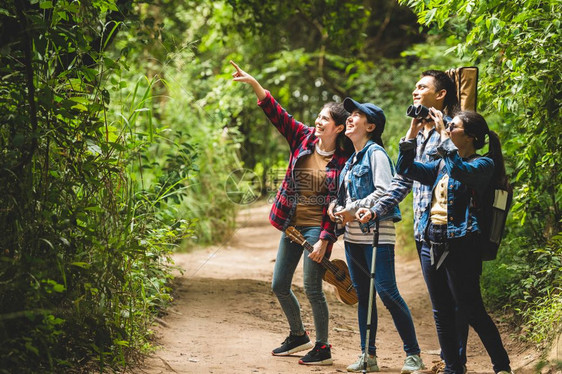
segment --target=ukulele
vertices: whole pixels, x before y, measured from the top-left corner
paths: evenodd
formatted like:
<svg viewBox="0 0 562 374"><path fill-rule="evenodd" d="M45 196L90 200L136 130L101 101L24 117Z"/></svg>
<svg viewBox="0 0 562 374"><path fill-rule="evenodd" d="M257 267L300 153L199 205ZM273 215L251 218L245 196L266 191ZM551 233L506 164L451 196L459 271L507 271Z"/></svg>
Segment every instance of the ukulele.
<svg viewBox="0 0 562 374"><path fill-rule="evenodd" d="M352 305L358 302L357 295L350 278L349 270L345 262L339 259L330 260L325 257L322 260L321 265L327 270L324 275L323 279L332 285L336 287L336 297L342 302L348 305ZM291 226L286 229L285 233L290 240L303 246L307 251L311 252L313 251L313 247L295 227Z"/></svg>

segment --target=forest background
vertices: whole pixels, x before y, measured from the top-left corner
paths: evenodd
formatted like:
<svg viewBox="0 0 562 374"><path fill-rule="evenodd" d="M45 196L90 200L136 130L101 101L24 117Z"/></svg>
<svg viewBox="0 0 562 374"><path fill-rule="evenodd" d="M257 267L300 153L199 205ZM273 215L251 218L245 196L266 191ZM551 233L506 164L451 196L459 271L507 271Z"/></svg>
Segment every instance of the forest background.
<svg viewBox="0 0 562 374"><path fill-rule="evenodd" d="M10 0L0 5L0 373L54 372L107 371L126 366L150 347L150 327L155 315L171 301L171 255L174 251L224 241L234 229L236 211L258 197L266 200L274 194L287 161L287 147L257 107L252 90L232 83L230 58L255 77L298 119L310 125L324 102L350 97L384 107L388 123L383 137L392 158L397 159L397 142L409 124L405 114L415 82L423 70L477 65L480 70L478 109L501 136L508 172L516 193L499 259L484 264L483 289L488 307L515 327L523 340L539 345L546 351L559 337L562 329L561 138L561 0L350 0L286 0L159 0L150 2L125 0ZM412 251L411 198L401 204L405 224L398 225L400 251Z"/></svg>

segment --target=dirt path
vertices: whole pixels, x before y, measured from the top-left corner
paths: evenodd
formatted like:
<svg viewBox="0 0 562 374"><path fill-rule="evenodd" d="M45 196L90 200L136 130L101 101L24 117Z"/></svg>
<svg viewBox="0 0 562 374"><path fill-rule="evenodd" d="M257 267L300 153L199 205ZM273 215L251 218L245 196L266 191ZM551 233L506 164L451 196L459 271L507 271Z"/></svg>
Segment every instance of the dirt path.
<svg viewBox="0 0 562 374"><path fill-rule="evenodd" d="M325 285L330 311L330 337L334 366L304 366L298 364L298 357L273 357L270 351L279 345L288 333L288 326L274 294L270 290L271 277L280 233L268 223L269 206L256 205L242 212L239 217L240 226L228 244L175 255L176 264L184 270L176 279L175 301L155 331L160 348L146 360L142 368L135 371L151 374L168 373L339 373L346 372L346 366L355 361L359 353L359 335L357 330L356 307L344 305L337 300L330 285ZM427 365L438 359L439 348L427 292L417 259L407 260L397 257L396 270L399 289L411 310L422 350L422 358ZM383 373L400 373L404 358L401 341L395 329L390 315L378 299L377 303L379 320L377 337L378 361ZM529 364L536 360L537 354L529 349L524 349L511 338L503 325L497 324L503 333L505 344L517 373L531 372ZM489 359L475 332L471 330L469 336L469 373L492 373ZM298 268L293 284L302 307L305 326L314 340L314 328L310 307L302 290L302 266ZM344 258L343 244L339 241L334 248L333 258Z"/></svg>

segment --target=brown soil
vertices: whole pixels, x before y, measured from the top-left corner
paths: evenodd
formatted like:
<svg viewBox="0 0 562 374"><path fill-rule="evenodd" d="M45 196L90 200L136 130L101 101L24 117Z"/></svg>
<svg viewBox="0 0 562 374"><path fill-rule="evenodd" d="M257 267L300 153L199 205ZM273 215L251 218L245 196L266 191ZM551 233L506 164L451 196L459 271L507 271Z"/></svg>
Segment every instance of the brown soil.
<svg viewBox="0 0 562 374"><path fill-rule="evenodd" d="M256 204L240 213L238 229L229 242L224 245L194 250L189 253L181 253L174 256L176 264L182 271L175 280L175 301L155 329L158 348L135 372L152 374L167 373L345 373L347 365L355 361L360 352L356 312L356 306L349 306L337 301L331 285L325 284L330 311L330 339L334 364L330 366L305 366L297 364L299 356L273 357L270 351L279 345L288 333L288 325L275 296L271 291L270 284L280 233L268 223L269 206ZM439 349L428 296L417 259L407 259L397 255L396 270L398 286L413 315L423 360L428 366L438 359ZM404 361L402 345L389 313L378 299L378 313L377 351L379 365L383 373L399 373ZM537 352L516 342L506 325L496 321L500 329L514 369L518 373L529 373L538 356ZM468 367L469 373L493 373L489 358L475 332L470 330ZM301 303L305 325L314 341L314 328L310 307L302 289L302 267L298 268L293 281L295 291ZM335 244L332 258L345 258L342 241Z"/></svg>

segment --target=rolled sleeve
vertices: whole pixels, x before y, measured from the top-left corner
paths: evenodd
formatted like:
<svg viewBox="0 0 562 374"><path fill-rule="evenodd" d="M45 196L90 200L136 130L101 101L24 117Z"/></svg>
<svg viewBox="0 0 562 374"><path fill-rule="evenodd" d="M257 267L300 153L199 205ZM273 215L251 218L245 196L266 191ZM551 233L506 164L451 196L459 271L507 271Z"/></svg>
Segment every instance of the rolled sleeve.
<svg viewBox="0 0 562 374"><path fill-rule="evenodd" d="M271 91L265 90L266 95L263 100L257 99L257 105L261 107L262 107L268 104L269 103L270 105L273 100L274 100L270 92Z"/></svg>
<svg viewBox="0 0 562 374"><path fill-rule="evenodd" d="M387 214L405 198L411 190L413 185L413 180L399 174L394 177L390 186L383 197L381 197L371 209L371 212L376 214L378 218Z"/></svg>
<svg viewBox="0 0 562 374"><path fill-rule="evenodd" d="M454 153L458 153L458 149L450 138L448 138L441 142L437 148L437 152L443 157L445 157Z"/></svg>
<svg viewBox="0 0 562 374"><path fill-rule="evenodd" d="M333 231L323 230L322 230L319 237L320 240L326 240L332 243L336 242L337 241L337 237L335 235Z"/></svg>
<svg viewBox="0 0 562 374"><path fill-rule="evenodd" d="M402 138L399 143L399 149L403 151L415 150L417 146L417 143L416 138L406 140L405 138Z"/></svg>

